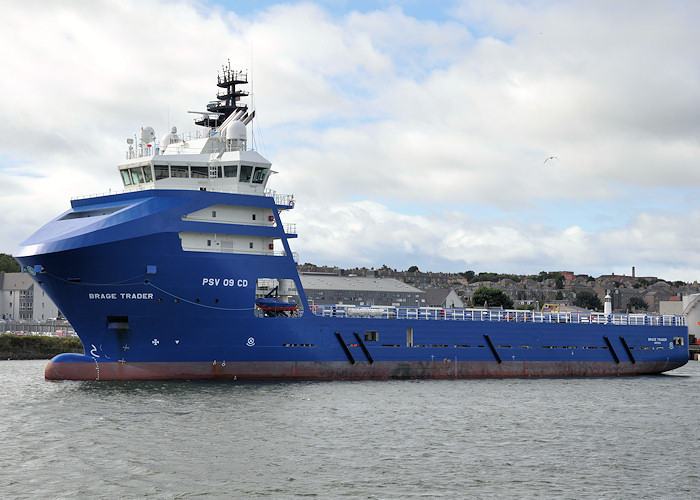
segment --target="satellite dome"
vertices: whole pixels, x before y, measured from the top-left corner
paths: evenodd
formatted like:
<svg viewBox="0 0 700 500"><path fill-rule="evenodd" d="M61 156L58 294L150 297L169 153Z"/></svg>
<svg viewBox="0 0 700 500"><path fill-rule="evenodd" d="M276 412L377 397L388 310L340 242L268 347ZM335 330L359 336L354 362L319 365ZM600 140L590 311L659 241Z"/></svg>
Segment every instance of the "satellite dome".
<svg viewBox="0 0 700 500"><path fill-rule="evenodd" d="M225 130L225 136L227 140L246 140L247 135L246 126L241 121L235 120L228 124Z"/></svg>
<svg viewBox="0 0 700 500"><path fill-rule="evenodd" d="M142 127L141 131L140 140L144 143L152 143L155 138L155 133L153 128L151 127Z"/></svg>
<svg viewBox="0 0 700 500"><path fill-rule="evenodd" d="M177 129L174 125L171 129L171 131L163 136L160 141L161 151L164 151L169 144L181 142L180 138L177 134Z"/></svg>

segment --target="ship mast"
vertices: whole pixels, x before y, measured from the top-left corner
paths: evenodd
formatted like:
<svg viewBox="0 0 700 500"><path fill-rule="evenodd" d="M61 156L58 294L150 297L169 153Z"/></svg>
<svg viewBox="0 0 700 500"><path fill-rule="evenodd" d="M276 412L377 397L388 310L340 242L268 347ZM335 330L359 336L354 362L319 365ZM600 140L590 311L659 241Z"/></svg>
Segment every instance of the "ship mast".
<svg viewBox="0 0 700 500"><path fill-rule="evenodd" d="M248 83L247 76L247 72L232 70L229 59L227 66L222 66L222 73L217 75L217 86L225 90L217 94L218 101L213 101L206 105L207 110L217 114L205 115L200 119L195 121L196 125L212 128L217 128L232 114L237 111L241 110L245 112L248 109L246 104L239 102L241 97L249 96L247 91L237 89L236 86Z"/></svg>

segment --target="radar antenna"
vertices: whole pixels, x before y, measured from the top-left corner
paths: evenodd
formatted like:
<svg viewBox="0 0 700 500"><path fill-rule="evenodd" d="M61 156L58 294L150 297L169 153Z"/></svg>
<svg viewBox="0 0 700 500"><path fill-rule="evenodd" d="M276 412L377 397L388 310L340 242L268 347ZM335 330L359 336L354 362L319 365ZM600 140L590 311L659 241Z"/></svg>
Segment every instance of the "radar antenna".
<svg viewBox="0 0 700 500"><path fill-rule="evenodd" d="M217 94L217 101L210 102L206 107L211 114L204 114L201 119L194 121L198 125L211 128L217 128L233 113L239 111L247 111L248 105L239 102L241 97L249 96L247 91L237 89L236 86L248 83L247 72L231 70L230 60L228 60L228 64L222 67L222 73L217 75L217 86L224 89Z"/></svg>

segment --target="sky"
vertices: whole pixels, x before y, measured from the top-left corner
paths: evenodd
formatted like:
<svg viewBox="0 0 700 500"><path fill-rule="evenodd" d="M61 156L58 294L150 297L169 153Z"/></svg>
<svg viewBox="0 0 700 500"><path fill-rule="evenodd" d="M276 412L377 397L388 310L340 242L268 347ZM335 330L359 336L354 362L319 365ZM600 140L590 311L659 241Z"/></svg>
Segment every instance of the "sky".
<svg viewBox="0 0 700 500"><path fill-rule="evenodd" d="M272 162L275 173L267 187L295 197L296 208L283 214L284 222L295 223L299 237L291 242L300 262L331 266L405 269L416 264L421 271L463 272L467 270L521 274L566 270L581 274L632 274L691 282L700 279L700 63L696 53L700 43L700 2L689 0L417 1L115 0L8 2L0 20L0 212L0 252L11 253L39 227L69 208L70 198L121 189L116 165L124 159L127 138L151 125L159 138L175 125L181 133L196 130L190 110L200 110L215 97L217 74L226 63L249 74L250 105L257 110L249 143Z"/></svg>

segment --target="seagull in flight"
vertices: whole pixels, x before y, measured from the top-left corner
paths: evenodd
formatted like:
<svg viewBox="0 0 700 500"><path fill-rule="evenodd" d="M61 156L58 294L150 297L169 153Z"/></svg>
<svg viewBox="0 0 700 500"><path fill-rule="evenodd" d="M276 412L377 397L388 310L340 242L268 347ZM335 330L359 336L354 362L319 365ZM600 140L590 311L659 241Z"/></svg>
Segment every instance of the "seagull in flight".
<svg viewBox="0 0 700 500"><path fill-rule="evenodd" d="M549 156L551 157L546 158L543 163L545 163L549 160L554 160L554 159L558 160L558 157L554 156Z"/></svg>

